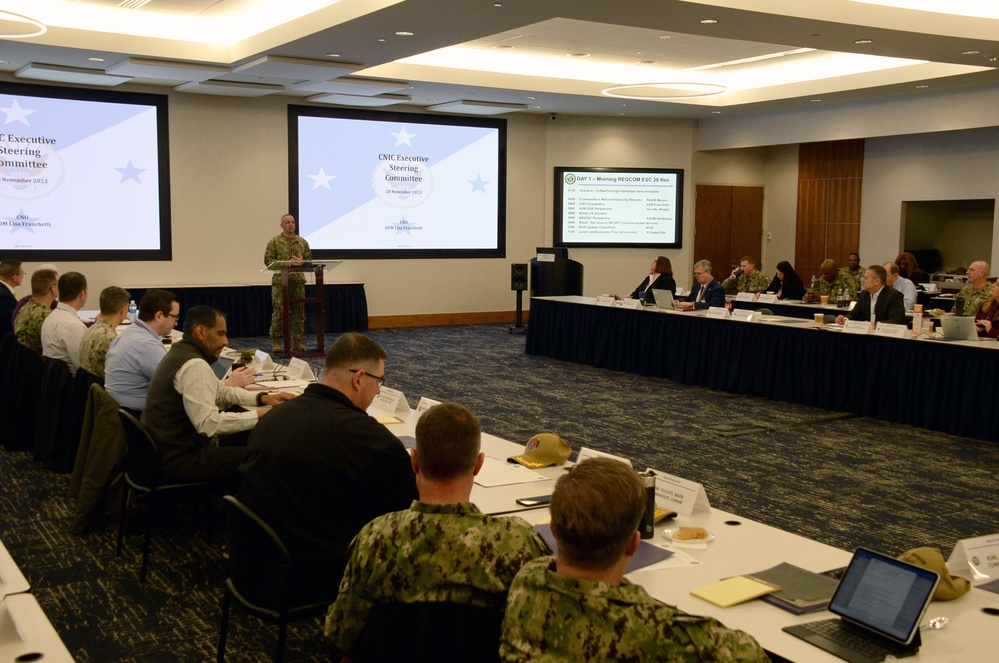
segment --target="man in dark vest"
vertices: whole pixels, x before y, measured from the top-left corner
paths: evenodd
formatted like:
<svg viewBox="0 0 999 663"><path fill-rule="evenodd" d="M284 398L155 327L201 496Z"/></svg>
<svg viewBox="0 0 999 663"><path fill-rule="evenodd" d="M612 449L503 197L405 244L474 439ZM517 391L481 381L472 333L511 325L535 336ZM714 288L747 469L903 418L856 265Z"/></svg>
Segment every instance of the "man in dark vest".
<svg viewBox="0 0 999 663"><path fill-rule="evenodd" d="M190 309L185 316L183 340L175 343L160 363L151 381L142 421L158 445L164 482L171 483L209 481L220 481L234 477L245 450L245 446L233 446L233 438L245 444L246 435L235 435L253 428L259 418L270 410L239 412L222 411L235 405L275 405L294 397L289 393L266 394L262 392L252 393L244 389L226 386L219 381L211 367L228 343L226 320L222 312L207 306L197 306Z"/></svg>

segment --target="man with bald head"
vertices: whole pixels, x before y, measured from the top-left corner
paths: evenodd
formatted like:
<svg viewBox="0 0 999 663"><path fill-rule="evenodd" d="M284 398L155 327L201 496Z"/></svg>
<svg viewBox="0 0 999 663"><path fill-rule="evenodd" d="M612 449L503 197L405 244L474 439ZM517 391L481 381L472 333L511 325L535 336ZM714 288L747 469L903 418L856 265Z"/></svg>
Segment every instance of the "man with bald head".
<svg viewBox="0 0 999 663"><path fill-rule="evenodd" d="M956 296L964 299L963 313L967 315L974 315L982 303L990 298L990 285L988 281L990 269L989 264L983 261L976 261L971 263L967 269L968 284Z"/></svg>
<svg viewBox="0 0 999 663"><path fill-rule="evenodd" d="M904 306L907 311L912 311L917 299L917 291L914 283L906 277L900 275L899 267L894 263L890 262L883 265L887 275L886 284L902 293L904 298Z"/></svg>
<svg viewBox="0 0 999 663"><path fill-rule="evenodd" d="M820 266L820 277L810 290L817 296L826 295L834 300L840 289L845 290L851 300L857 298L858 284L839 270L835 261L827 258Z"/></svg>

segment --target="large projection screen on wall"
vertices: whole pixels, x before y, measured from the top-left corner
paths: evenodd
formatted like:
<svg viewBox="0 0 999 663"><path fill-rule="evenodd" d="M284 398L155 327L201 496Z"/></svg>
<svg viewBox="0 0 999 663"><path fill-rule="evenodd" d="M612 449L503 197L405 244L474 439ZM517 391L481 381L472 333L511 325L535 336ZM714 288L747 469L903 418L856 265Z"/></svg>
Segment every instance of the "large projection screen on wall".
<svg viewBox="0 0 999 663"><path fill-rule="evenodd" d="M553 234L555 246L569 247L682 248L682 226L683 169L668 169L555 167L554 172Z"/></svg>
<svg viewBox="0 0 999 663"><path fill-rule="evenodd" d="M0 255L29 261L86 260L170 260L171 252L167 96L4 83L0 90Z"/></svg>
<svg viewBox="0 0 999 663"><path fill-rule="evenodd" d="M434 258L505 257L506 120L289 106L290 209L298 221L300 234L308 241L316 258Z"/></svg>

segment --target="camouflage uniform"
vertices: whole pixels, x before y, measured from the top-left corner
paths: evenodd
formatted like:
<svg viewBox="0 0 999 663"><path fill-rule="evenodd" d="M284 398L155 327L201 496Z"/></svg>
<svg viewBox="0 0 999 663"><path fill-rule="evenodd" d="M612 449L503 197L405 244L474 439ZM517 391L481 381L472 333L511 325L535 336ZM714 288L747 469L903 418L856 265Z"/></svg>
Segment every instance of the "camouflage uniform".
<svg viewBox="0 0 999 663"><path fill-rule="evenodd" d="M514 517L495 518L484 514L472 503L437 505L414 501L408 510L390 513L375 519L360 531L350 546L350 555L336 601L329 609L324 630L338 656L346 656L363 629L370 609L376 604L398 602L454 602L502 610L510 583L524 563L551 552L546 544L524 520Z"/></svg>
<svg viewBox="0 0 999 663"><path fill-rule="evenodd" d="M673 663L695 663L703 661L764 662L770 660L758 643L749 634L727 628L712 618L688 615L677 609L655 600L640 586L623 579L620 585L573 579L556 574L554 558L541 558L525 565L511 586L502 629L500 655L502 661L667 661Z"/></svg>
<svg viewBox="0 0 999 663"><path fill-rule="evenodd" d="M722 285L726 293L731 294L742 292L749 292L754 293L765 292L770 284L771 278L757 269L751 277L744 274L734 278L730 277L723 282Z"/></svg>
<svg viewBox="0 0 999 663"><path fill-rule="evenodd" d="M839 269L839 276L844 279L849 279L853 284L853 293L859 293L862 286L861 279L867 270L862 267L855 271L851 271L849 267L844 267Z"/></svg>
<svg viewBox="0 0 999 663"><path fill-rule="evenodd" d="M108 322L99 318L85 333L81 342L80 353L80 367L101 378L105 379L105 360L110 343L117 337L117 332Z"/></svg>
<svg viewBox="0 0 999 663"><path fill-rule="evenodd" d="M299 255L306 261L312 261L311 249L305 239L297 235L289 239L280 234L269 241L265 250L264 263L268 265L275 261L288 261ZM273 309L270 335L276 341L283 338L281 269L277 268L272 280L272 299ZM293 304L290 309L291 319L291 336L297 343L304 335L304 304ZM298 272L290 272L289 277L289 291L292 299L305 297L305 276Z"/></svg>
<svg viewBox="0 0 999 663"><path fill-rule="evenodd" d="M14 323L14 329L18 341L23 345L42 355L41 332L41 328L44 321L53 310L49 307L32 298L19 312Z"/></svg>
<svg viewBox="0 0 999 663"><path fill-rule="evenodd" d="M963 311L964 315L976 315L980 305L990 298L991 282L987 282L980 288L975 288L972 284L968 284L958 293L957 297L964 297L964 307Z"/></svg>
<svg viewBox="0 0 999 663"><path fill-rule="evenodd" d="M835 303L834 301L837 294L841 288L846 289L848 295L851 300L856 300L859 289L859 283L854 281L852 277L846 276L840 272L835 279L831 283L822 278L817 279L816 288L809 290L820 296L823 295L828 295L831 302Z"/></svg>

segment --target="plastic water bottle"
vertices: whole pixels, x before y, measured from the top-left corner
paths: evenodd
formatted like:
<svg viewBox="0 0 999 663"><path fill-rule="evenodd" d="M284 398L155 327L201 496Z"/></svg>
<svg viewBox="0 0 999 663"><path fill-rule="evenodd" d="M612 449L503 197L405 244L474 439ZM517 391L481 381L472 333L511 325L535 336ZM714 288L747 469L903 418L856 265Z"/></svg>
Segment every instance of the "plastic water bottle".
<svg viewBox="0 0 999 663"><path fill-rule="evenodd" d="M137 307L136 303L134 299L129 301L128 314L128 318L130 322L134 323L137 318Z"/></svg>

